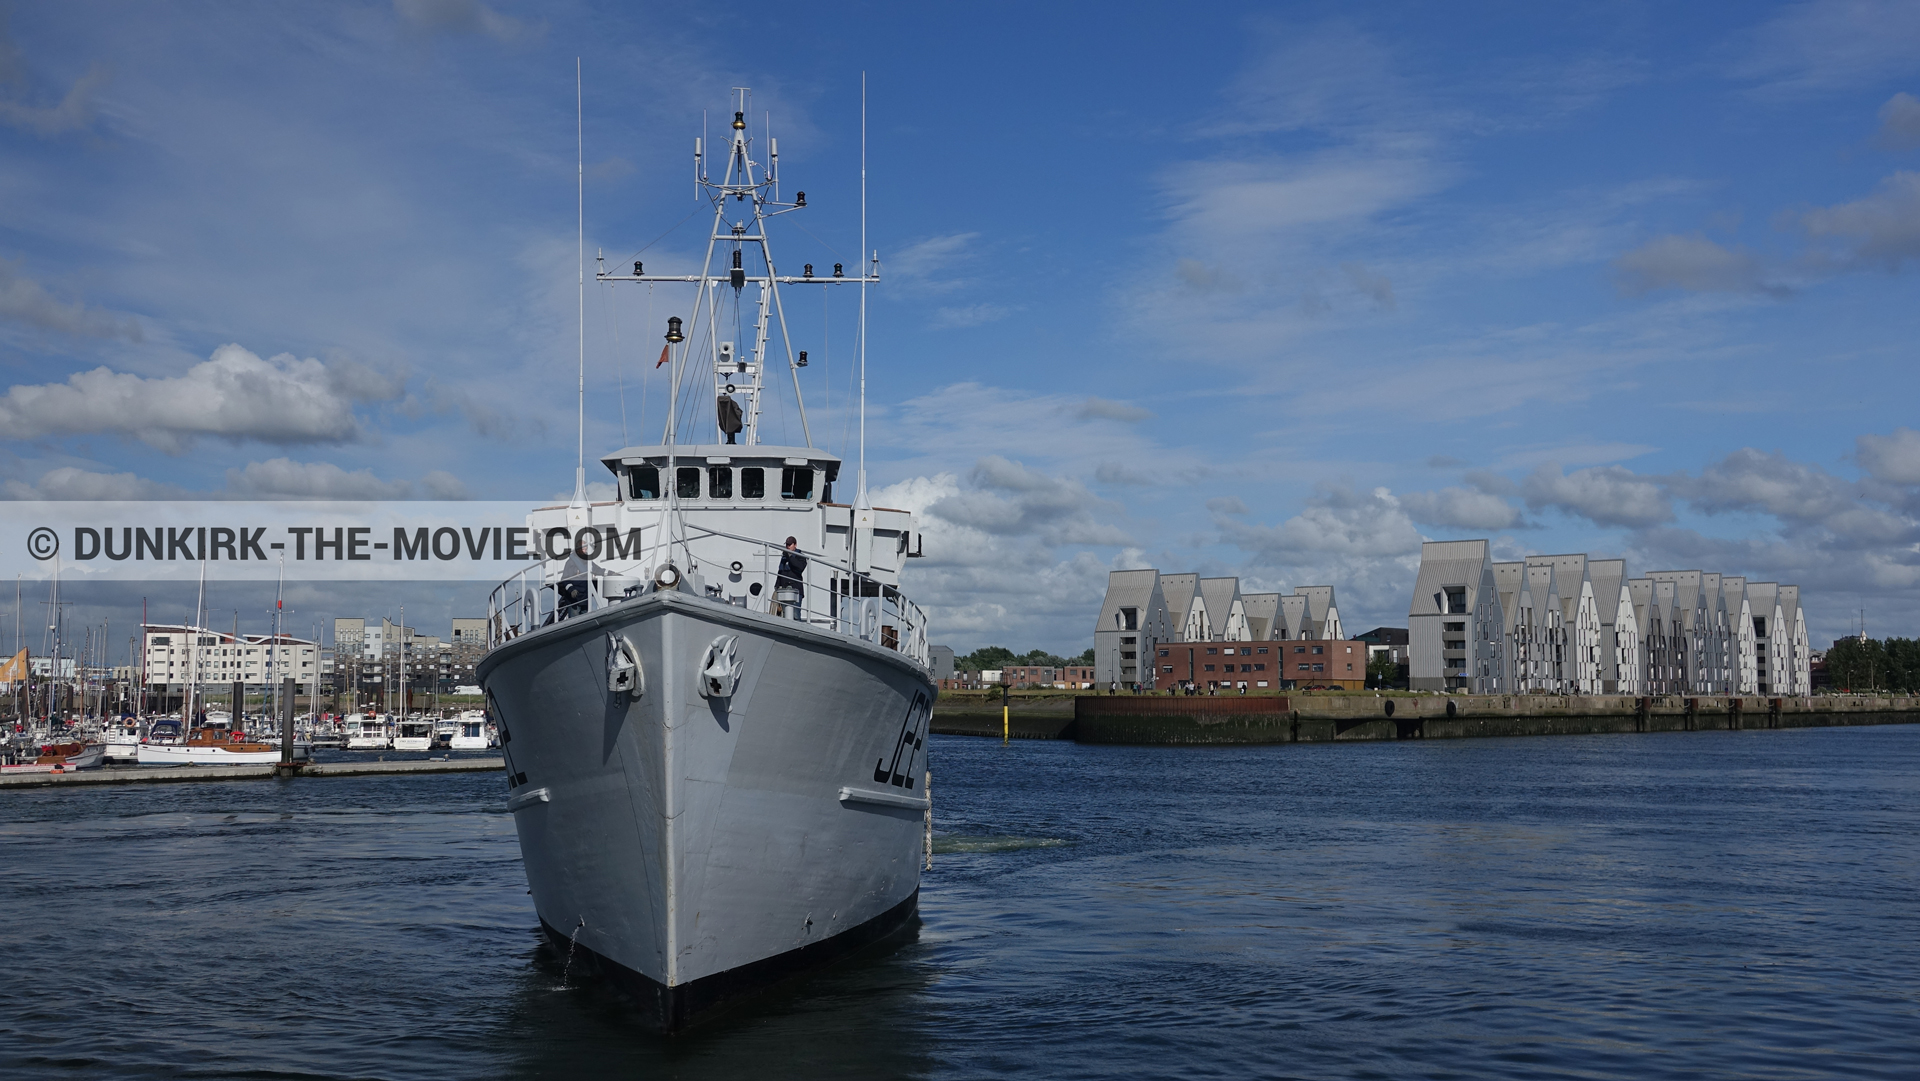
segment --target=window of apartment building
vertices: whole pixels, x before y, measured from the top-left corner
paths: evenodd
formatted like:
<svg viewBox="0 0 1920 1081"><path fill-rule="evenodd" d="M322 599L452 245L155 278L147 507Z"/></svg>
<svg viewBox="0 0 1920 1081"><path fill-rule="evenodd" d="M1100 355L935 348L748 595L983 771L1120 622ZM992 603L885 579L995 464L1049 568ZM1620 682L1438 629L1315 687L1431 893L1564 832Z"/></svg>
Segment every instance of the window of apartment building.
<svg viewBox="0 0 1920 1081"><path fill-rule="evenodd" d="M1243 672L1248 672L1252 671L1253 666L1250 664L1241 664L1238 669Z"/></svg>
<svg viewBox="0 0 1920 1081"><path fill-rule="evenodd" d="M1467 612L1466 599L1466 591L1463 585L1456 587L1444 587L1446 606L1445 610L1448 614L1463 613Z"/></svg>
<svg viewBox="0 0 1920 1081"><path fill-rule="evenodd" d="M1324 672L1324 664L1317 663L1312 665L1312 670L1317 673Z"/></svg>
<svg viewBox="0 0 1920 1081"><path fill-rule="evenodd" d="M1210 647L1206 649L1207 655L1217 655L1217 649Z"/></svg>
<svg viewBox="0 0 1920 1081"><path fill-rule="evenodd" d="M1324 648L1317 645L1312 647L1312 654L1319 655L1324 653Z"/></svg>
<svg viewBox="0 0 1920 1081"><path fill-rule="evenodd" d="M1167 665L1162 667L1163 672L1170 674L1174 671L1173 666Z"/></svg>
<svg viewBox="0 0 1920 1081"><path fill-rule="evenodd" d="M1293 651L1297 654L1304 654L1306 651L1306 647L1302 646L1296 646Z"/></svg>
<svg viewBox="0 0 1920 1081"><path fill-rule="evenodd" d="M1267 647L1258 647L1256 651L1257 653L1262 655L1267 654L1268 651Z"/></svg>
<svg viewBox="0 0 1920 1081"><path fill-rule="evenodd" d="M765 495L765 472L763 468L757 467L747 467L740 470L740 482L741 498L750 499L762 499Z"/></svg>
<svg viewBox="0 0 1920 1081"><path fill-rule="evenodd" d="M1127 607L1120 610L1122 625L1121 629L1130 631L1138 629L1138 612L1136 608Z"/></svg>
<svg viewBox="0 0 1920 1081"><path fill-rule="evenodd" d="M1345 667L1346 671L1350 672L1353 670L1353 666L1351 663L1347 663Z"/></svg>
<svg viewBox="0 0 1920 1081"><path fill-rule="evenodd" d="M1162 657L1166 657L1170 655L1170 651L1166 649L1159 649L1158 652L1158 656Z"/></svg>
<svg viewBox="0 0 1920 1081"><path fill-rule="evenodd" d="M723 466L713 466L708 469L709 494L714 499L730 499L733 495L733 472L731 468Z"/></svg>
<svg viewBox="0 0 1920 1081"><path fill-rule="evenodd" d="M1464 621L1460 622L1448 622L1443 625L1445 632L1464 633L1465 625Z"/></svg>
<svg viewBox="0 0 1920 1081"><path fill-rule="evenodd" d="M1203 671L1211 672L1216 670L1215 665L1211 664L1207 664L1203 666Z"/></svg>
<svg viewBox="0 0 1920 1081"><path fill-rule="evenodd" d="M1252 668L1256 671L1264 671L1266 667L1264 663L1255 663Z"/></svg>

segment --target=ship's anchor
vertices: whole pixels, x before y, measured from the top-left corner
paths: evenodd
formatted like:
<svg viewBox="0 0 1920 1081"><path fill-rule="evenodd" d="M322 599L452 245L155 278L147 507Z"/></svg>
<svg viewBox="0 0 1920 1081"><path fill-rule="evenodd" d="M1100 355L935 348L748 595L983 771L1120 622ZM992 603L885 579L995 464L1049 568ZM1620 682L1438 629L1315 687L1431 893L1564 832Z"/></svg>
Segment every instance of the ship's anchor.
<svg viewBox="0 0 1920 1081"><path fill-rule="evenodd" d="M740 665L738 657L738 637L733 635L723 635L718 637L708 646L701 664L700 681L700 695L707 698L729 698L735 693L740 673Z"/></svg>
<svg viewBox="0 0 1920 1081"><path fill-rule="evenodd" d="M629 693L636 697L644 694L644 675L637 650L627 637L608 634L607 673L608 691L614 694Z"/></svg>

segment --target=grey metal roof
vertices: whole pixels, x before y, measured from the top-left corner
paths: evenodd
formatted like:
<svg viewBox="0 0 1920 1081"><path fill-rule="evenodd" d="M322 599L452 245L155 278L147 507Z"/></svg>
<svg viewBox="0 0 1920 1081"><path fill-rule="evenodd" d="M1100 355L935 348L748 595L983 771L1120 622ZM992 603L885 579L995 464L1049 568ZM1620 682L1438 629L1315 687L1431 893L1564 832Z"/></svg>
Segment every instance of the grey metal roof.
<svg viewBox="0 0 1920 1081"><path fill-rule="evenodd" d="M1313 622L1317 630L1328 622L1328 615L1331 610L1337 609L1333 585L1317 585L1296 587L1295 595L1306 597L1308 601L1308 616Z"/></svg>
<svg viewBox="0 0 1920 1081"><path fill-rule="evenodd" d="M1219 636L1232 612L1233 601L1240 597L1237 577L1202 578L1199 582L1199 590L1207 610L1209 623L1214 635Z"/></svg>
<svg viewBox="0 0 1920 1081"><path fill-rule="evenodd" d="M1616 625L1622 584L1626 575L1625 559L1593 560L1588 564L1588 572L1594 593L1599 620L1602 625Z"/></svg>
<svg viewBox="0 0 1920 1081"><path fill-rule="evenodd" d="M1302 595L1295 594L1281 596L1281 610L1284 629L1291 638L1299 639L1309 623L1308 609L1308 599Z"/></svg>
<svg viewBox="0 0 1920 1081"><path fill-rule="evenodd" d="M1184 636L1185 625L1198 584L1198 573L1161 574L1160 587L1176 634Z"/></svg>
<svg viewBox="0 0 1920 1081"><path fill-rule="evenodd" d="M1277 630L1276 621L1281 618L1280 607L1281 594L1276 593L1260 593L1256 594L1243 594L1241 598L1250 626L1250 630L1256 640L1273 639Z"/></svg>
<svg viewBox="0 0 1920 1081"><path fill-rule="evenodd" d="M1778 587L1778 596L1783 618L1790 627L1798 614L1800 587L1794 584L1783 584Z"/></svg>
<svg viewBox="0 0 1920 1081"><path fill-rule="evenodd" d="M1729 611L1736 611L1741 599L1745 596L1747 581L1744 576L1722 575L1721 580L1721 591L1728 604Z"/></svg>
<svg viewBox="0 0 1920 1081"><path fill-rule="evenodd" d="M1650 579L1639 578L1628 580L1629 593L1635 610L1634 614L1640 634L1643 639L1649 634L1653 624L1660 619L1657 607L1657 598L1654 592L1654 582Z"/></svg>
<svg viewBox="0 0 1920 1081"><path fill-rule="evenodd" d="M1409 611L1410 615L1444 614L1444 604L1436 604L1434 594L1443 594L1447 586L1464 586L1467 591L1467 608L1471 612L1478 606L1482 577L1481 572L1489 560L1489 543L1482 540L1430 541L1422 544L1420 565Z"/></svg>
<svg viewBox="0 0 1920 1081"><path fill-rule="evenodd" d="M1112 630L1118 627L1116 619L1121 608L1130 607L1140 609L1143 614L1149 609L1155 586L1159 578L1158 571L1151 569L1110 571L1108 590L1096 623L1096 631Z"/></svg>
<svg viewBox="0 0 1920 1081"><path fill-rule="evenodd" d="M1491 568L1493 572L1506 627L1510 629L1516 626L1518 609L1523 596L1528 590L1527 568L1523 561L1492 563Z"/></svg>
<svg viewBox="0 0 1920 1081"><path fill-rule="evenodd" d="M1645 576L1655 581L1666 581L1675 584L1674 605L1686 627L1693 628L1698 610L1706 607L1706 598L1703 593L1703 572L1696 570L1651 571Z"/></svg>
<svg viewBox="0 0 1920 1081"><path fill-rule="evenodd" d="M1526 559L1529 566L1540 565L1550 565L1554 571L1554 582L1561 605L1563 618L1569 625L1574 621L1581 592L1580 583L1590 581L1588 557L1583 553L1533 556Z"/></svg>

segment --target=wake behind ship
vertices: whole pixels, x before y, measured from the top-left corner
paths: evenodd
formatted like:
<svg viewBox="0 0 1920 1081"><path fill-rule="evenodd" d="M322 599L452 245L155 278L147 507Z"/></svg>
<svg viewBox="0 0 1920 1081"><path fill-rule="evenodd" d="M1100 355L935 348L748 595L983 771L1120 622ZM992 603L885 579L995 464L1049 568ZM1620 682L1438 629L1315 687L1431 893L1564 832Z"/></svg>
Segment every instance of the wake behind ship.
<svg viewBox="0 0 1920 1081"><path fill-rule="evenodd" d="M777 173L754 159L741 90L721 180L699 179L715 210L702 272L691 275L599 274L600 280L683 283L693 295L691 327L668 320L673 410L662 444L621 448L600 459L617 480L617 500L588 503L582 465L571 504L534 510L527 519L548 558L495 590L489 605L490 650L478 666L507 762L509 797L534 902L545 934L576 969L600 969L636 990L659 1027L677 1031L713 1007L901 929L915 915L927 817L925 741L933 697L924 613L899 592L899 572L919 548L908 512L870 506L861 468L851 504L831 501L842 460L815 447L761 444L759 422L782 284L860 287L878 280L877 261L860 276L779 273L766 235L769 218L804 207L804 195L781 202ZM681 401L711 401L710 442L680 443ZM807 431L799 377L804 361L781 336L803 432ZM726 340L732 328L751 326L749 342ZM751 206L751 215L729 224L728 208Z"/></svg>

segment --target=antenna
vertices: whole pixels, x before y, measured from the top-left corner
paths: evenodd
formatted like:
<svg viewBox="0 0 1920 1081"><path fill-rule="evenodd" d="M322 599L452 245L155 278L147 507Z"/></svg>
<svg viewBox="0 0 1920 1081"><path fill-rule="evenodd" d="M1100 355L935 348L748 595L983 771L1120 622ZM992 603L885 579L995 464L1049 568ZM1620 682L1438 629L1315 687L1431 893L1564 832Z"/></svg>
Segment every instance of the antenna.
<svg viewBox="0 0 1920 1081"><path fill-rule="evenodd" d="M865 443L867 276L863 272L859 288L859 395L858 412L859 418L857 488L856 506L863 509L867 507L867 473L865 465ZM863 71L861 89L861 250L864 256L867 249L867 73Z"/></svg>
<svg viewBox="0 0 1920 1081"><path fill-rule="evenodd" d="M577 422L578 450L576 473L576 488L572 503L573 507L583 507L586 501L584 487L584 371L585 349L584 282L584 182L583 99L581 84L581 60L576 56L577 162L577 253L579 337L578 412Z"/></svg>

